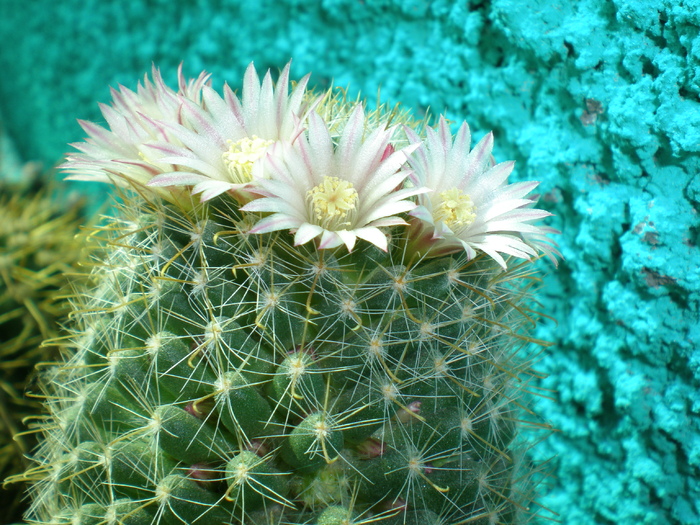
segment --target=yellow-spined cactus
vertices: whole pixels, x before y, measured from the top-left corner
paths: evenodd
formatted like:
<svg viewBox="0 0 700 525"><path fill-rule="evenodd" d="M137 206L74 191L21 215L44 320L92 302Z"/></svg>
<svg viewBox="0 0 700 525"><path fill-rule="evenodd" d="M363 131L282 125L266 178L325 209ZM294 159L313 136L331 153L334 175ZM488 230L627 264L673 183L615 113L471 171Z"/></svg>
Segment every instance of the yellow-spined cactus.
<svg viewBox="0 0 700 525"><path fill-rule="evenodd" d="M58 297L68 292L67 273L74 272L81 253L81 241L76 238L82 218L79 213L80 205L78 201L67 202L58 198L55 185L45 187L37 182L21 184L0 183L0 480L22 472L28 464L25 458L36 445L36 438L21 421L25 418L41 414L41 403L36 399L25 395L28 384L34 376L34 367L41 362L59 358L56 349L53 345L41 345L44 340L57 337L59 333L58 320L67 313L68 302ZM26 487L19 483L6 485L0 492L1 499L11 503L2 510L9 516L19 519L26 504L21 502L21 493Z"/></svg>

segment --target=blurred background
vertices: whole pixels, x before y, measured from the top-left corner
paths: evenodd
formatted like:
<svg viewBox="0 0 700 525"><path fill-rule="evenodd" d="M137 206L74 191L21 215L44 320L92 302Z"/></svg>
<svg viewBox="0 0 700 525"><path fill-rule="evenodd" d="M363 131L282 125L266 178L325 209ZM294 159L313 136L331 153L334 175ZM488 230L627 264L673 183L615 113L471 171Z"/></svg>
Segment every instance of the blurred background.
<svg viewBox="0 0 700 525"><path fill-rule="evenodd" d="M700 101L700 2L693 0L453 0L129 0L0 0L0 170L6 179L24 177L27 162L39 162L49 171L83 134L75 119L101 121L97 102L110 102L109 86L134 88L154 63L173 87L180 62L188 78L208 70L217 89L225 82L238 89L247 64L254 61L258 71L281 69L291 57L293 79L312 71L311 84L323 89L333 83L374 100L380 87L382 101L400 102L419 115L445 113L457 125L466 118L476 141L493 129L497 161L517 160L513 180L540 180L541 206L556 214L549 223L563 232L557 239L565 259L557 269L543 261L542 310L558 322L544 321L535 335L554 342L540 363L548 398L538 400L537 409L558 431L532 451L542 460L553 456L551 488L540 500L552 513L542 513L569 525L700 524ZM106 188L86 183L75 190L101 197Z"/></svg>

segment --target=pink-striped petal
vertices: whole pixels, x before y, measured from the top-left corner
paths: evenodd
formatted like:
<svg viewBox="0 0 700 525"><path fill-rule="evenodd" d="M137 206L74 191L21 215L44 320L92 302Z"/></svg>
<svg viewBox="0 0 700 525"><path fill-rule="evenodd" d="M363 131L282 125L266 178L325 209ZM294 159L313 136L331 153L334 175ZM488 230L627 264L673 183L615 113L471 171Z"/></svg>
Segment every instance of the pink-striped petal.
<svg viewBox="0 0 700 525"><path fill-rule="evenodd" d="M168 173L164 173L157 176L150 180L147 184L148 186L157 187L161 187L185 185L192 185L209 180L207 177L196 173L186 172L172 172Z"/></svg>

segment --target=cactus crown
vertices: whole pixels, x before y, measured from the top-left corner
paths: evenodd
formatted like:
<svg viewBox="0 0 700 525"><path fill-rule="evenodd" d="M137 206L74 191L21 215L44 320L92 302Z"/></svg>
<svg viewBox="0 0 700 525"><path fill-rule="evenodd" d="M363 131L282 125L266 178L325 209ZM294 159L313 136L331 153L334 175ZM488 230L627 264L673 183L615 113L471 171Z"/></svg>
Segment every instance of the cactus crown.
<svg viewBox="0 0 700 525"><path fill-rule="evenodd" d="M141 97L159 100L157 117L137 116L132 92L115 95L115 109L132 122L129 135L85 125L92 138L66 166L87 179L108 173L118 185L126 186L118 213L102 227L91 285L75 293L70 336L63 339L66 361L44 370L49 416L32 478L34 503L29 518L35 523L224 523L228 524L517 523L530 513L532 470L525 469L515 438L527 386L532 378L531 361L517 353L537 315L529 309L531 287L537 282L528 261L507 264L500 254L523 257L556 251L544 242L546 230L530 223L544 214L523 197L533 185L501 185L512 166L492 165L489 143L478 147L458 191L474 194L472 225L453 231L426 195L463 164L461 155L470 148L464 130L453 141L444 121L421 142L414 133L389 126L381 113L366 115L360 103L337 106L301 92L299 84L288 96L286 68L276 86L248 70L241 103L232 92L218 98L201 78L172 92L156 81L141 88ZM254 134L265 154L230 151L244 132ZM96 146L116 152L139 150L141 160L106 160L94 154ZM240 170L248 170L251 183L241 183Z"/></svg>

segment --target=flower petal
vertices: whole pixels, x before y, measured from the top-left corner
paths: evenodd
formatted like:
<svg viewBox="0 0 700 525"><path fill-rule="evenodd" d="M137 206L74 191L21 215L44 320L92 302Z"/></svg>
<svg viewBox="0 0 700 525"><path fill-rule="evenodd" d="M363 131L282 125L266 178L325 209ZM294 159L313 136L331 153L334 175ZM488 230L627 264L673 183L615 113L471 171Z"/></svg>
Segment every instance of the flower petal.
<svg viewBox="0 0 700 525"><path fill-rule="evenodd" d="M388 241L386 235L382 231L377 228L373 227L366 227L364 228L359 228L355 230L355 235L360 238L365 240L373 244L382 250L386 252L388 249Z"/></svg>
<svg viewBox="0 0 700 525"><path fill-rule="evenodd" d="M211 180L206 180L195 185L192 190L192 194L202 193L201 198L203 202L211 199L221 194L231 190L236 189L237 185L223 181Z"/></svg>
<svg viewBox="0 0 700 525"><path fill-rule="evenodd" d="M343 244L343 239L339 236L337 232L324 229L319 242L319 249L328 249L335 248Z"/></svg>
<svg viewBox="0 0 700 525"><path fill-rule="evenodd" d="M294 245L301 245L306 243L313 239L322 234L324 230L320 226L314 225L307 223L303 223L298 229L295 234L294 241Z"/></svg>
<svg viewBox="0 0 700 525"><path fill-rule="evenodd" d="M351 252L355 245L357 238L356 232L352 232L345 230L339 230L335 232L342 241L346 246L349 252Z"/></svg>
<svg viewBox="0 0 700 525"><path fill-rule="evenodd" d="M209 178L200 174L188 172L170 172L161 174L151 179L147 184L148 186L159 187L173 186L188 185L192 185L209 180Z"/></svg>
<svg viewBox="0 0 700 525"><path fill-rule="evenodd" d="M281 230L298 228L301 224L301 221L287 215L276 213L258 221L249 232L255 234L261 234Z"/></svg>

